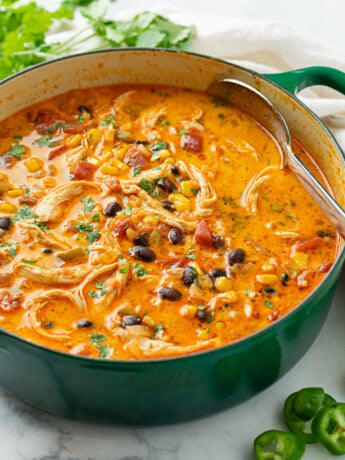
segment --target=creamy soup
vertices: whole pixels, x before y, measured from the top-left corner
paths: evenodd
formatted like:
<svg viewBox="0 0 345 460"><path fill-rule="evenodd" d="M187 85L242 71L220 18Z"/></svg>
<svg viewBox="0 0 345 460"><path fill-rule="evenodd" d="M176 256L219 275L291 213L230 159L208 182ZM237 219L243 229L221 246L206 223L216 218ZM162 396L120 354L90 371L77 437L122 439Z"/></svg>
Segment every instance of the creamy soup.
<svg viewBox="0 0 345 460"><path fill-rule="evenodd" d="M269 325L293 309L318 285L332 265L336 254L337 236L331 224L290 171L282 168L280 152L271 136L244 112L200 92L165 86L114 86L73 91L31 107L3 121L0 130L0 325L30 341L72 354L109 359L145 359L180 355L213 348L241 339ZM322 181L322 175L304 148L295 141L295 151L315 175Z"/></svg>

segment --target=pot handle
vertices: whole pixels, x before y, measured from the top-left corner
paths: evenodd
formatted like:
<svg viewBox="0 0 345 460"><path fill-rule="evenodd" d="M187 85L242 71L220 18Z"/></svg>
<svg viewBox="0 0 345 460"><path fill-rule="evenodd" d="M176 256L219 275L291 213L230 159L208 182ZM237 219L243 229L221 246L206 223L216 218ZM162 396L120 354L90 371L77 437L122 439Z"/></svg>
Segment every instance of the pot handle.
<svg viewBox="0 0 345 460"><path fill-rule="evenodd" d="M296 94L302 90L310 86L321 85L330 87L344 94L345 94L345 73L339 70L329 67L316 66L314 67L309 67L281 73L267 74L264 75L294 94Z"/></svg>

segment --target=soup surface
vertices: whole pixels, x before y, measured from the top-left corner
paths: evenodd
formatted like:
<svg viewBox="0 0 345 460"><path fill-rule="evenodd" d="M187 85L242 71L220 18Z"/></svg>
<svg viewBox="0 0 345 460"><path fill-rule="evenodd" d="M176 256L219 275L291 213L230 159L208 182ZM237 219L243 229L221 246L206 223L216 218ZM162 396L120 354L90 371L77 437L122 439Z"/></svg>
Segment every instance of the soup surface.
<svg viewBox="0 0 345 460"><path fill-rule="evenodd" d="M27 109L2 122L0 128L0 325L28 340L69 353L108 359L145 359L186 354L215 347L238 340L272 323L295 307L318 285L333 263L336 254L337 236L330 223L290 171L280 169L280 153L272 138L253 120L236 108L212 99L204 93L170 87L116 86L73 91ZM295 150L311 170L321 179L320 173L303 147L295 143Z"/></svg>

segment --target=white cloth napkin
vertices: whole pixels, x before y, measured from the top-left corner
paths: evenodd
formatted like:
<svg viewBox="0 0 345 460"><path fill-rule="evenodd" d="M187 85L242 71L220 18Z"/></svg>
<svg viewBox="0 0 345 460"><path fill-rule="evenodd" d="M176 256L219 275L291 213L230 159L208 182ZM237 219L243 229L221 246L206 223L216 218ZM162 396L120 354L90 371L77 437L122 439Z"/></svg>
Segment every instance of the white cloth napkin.
<svg viewBox="0 0 345 460"><path fill-rule="evenodd" d="M308 66L330 66L345 72L345 60L338 56L334 55L334 51L325 47L316 40L286 24L272 21L259 21L248 19L236 19L208 14L159 2L159 6L155 5L146 7L155 12L162 14L179 23L189 25L194 24L197 29L197 38L194 44L194 51L226 59L262 73L280 72ZM300 97L331 129L341 145L345 150L345 97L332 90L318 87L317 89L306 89ZM84 18L77 15L72 25L72 30L60 32L55 30L50 36L51 40L64 38L85 26ZM117 11L115 4L109 8L109 17L120 19L128 19L143 9L134 8ZM48 6L54 6L55 0Z"/></svg>

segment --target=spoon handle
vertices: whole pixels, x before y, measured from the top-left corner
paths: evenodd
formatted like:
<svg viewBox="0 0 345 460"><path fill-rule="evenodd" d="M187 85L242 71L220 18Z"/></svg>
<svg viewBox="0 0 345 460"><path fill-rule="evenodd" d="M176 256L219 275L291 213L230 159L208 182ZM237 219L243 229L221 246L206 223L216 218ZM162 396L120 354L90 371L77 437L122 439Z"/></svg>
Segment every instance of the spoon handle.
<svg viewBox="0 0 345 460"><path fill-rule="evenodd" d="M329 193L306 167L302 162L292 151L288 145L288 149L290 150L289 155L287 155L287 165L296 176L311 196L317 203L327 216L343 239L345 239L345 212L342 208Z"/></svg>

